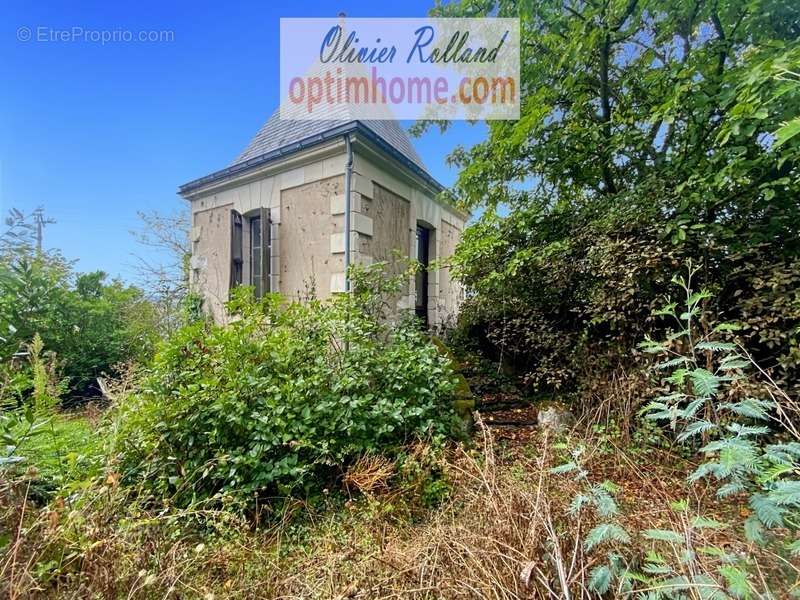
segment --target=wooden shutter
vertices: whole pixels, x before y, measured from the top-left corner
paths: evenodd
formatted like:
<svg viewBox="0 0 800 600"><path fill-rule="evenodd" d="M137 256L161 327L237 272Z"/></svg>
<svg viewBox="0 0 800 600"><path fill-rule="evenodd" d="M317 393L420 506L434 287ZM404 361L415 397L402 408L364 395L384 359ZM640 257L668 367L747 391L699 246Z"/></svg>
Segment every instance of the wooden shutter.
<svg viewBox="0 0 800 600"><path fill-rule="evenodd" d="M271 292L270 280L271 268L271 225L269 208L260 208L260 215L261 237L261 288L264 294Z"/></svg>
<svg viewBox="0 0 800 600"><path fill-rule="evenodd" d="M231 210L231 253L230 276L230 281L229 290L242 283L243 269L243 236L242 232L243 222L242 215L235 210Z"/></svg>

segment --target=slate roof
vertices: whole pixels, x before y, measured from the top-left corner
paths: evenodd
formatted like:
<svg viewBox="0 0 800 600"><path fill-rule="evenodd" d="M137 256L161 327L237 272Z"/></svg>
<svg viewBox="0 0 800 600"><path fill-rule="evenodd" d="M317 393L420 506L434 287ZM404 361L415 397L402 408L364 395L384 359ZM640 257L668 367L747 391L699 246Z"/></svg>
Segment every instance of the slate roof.
<svg viewBox="0 0 800 600"><path fill-rule="evenodd" d="M421 158L414 148L407 134L396 120L349 120L347 114L343 114L344 119L311 121L281 120L277 110L261 128L245 149L227 168L183 185L179 189L179 193L184 194L209 183L226 178L264 164L300 150L342 135L349 132L358 132L380 147L383 151L405 165L436 189L443 188L428 172Z"/></svg>
<svg viewBox="0 0 800 600"><path fill-rule="evenodd" d="M328 120L313 121L311 120L301 121L281 120L277 110L261 128L244 151L233 161L232 166L257 157L307 138L312 137L352 121L352 119ZM360 122L391 145L419 167L427 171L423 162L411 143L406 133L397 121L391 120L361 120Z"/></svg>

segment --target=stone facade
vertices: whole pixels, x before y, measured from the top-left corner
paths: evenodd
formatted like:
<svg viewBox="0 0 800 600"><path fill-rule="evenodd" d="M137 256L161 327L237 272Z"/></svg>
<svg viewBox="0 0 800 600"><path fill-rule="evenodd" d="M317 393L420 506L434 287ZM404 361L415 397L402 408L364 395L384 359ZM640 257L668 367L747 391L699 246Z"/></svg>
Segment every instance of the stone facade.
<svg viewBox="0 0 800 600"><path fill-rule="evenodd" d="M269 287L289 298L302 300L312 293L321 300L344 290L345 210L344 184L347 158L344 140L337 139L268 163L251 171L203 186L183 195L192 203L192 240L191 279L193 288L203 295L206 307L217 321L225 321L224 303L228 298L231 281L231 211L242 215L244 221L242 245L249 248L250 233L246 224L254 215L265 214L270 218ZM361 264L393 260L395 254L416 259L416 225L422 225L430 231L429 256L438 265L428 275L428 321L433 326L445 324L454 318L464 293L452 279L445 260L453 253L468 216L434 199L434 192L410 171L366 142L355 138L353 142L353 169L351 181L351 262ZM413 277L396 301L398 310L413 309L416 290ZM246 250L242 257L242 284L250 284L250 259Z"/></svg>

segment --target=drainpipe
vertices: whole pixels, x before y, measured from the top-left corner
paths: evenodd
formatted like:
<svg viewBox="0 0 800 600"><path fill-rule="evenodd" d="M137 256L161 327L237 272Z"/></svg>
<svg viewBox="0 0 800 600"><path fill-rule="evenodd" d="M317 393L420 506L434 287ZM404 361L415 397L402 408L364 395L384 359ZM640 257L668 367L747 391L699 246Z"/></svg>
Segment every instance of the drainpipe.
<svg viewBox="0 0 800 600"><path fill-rule="evenodd" d="M344 219L345 241L344 259L345 275L345 293L351 292L350 276L349 272L351 251L351 184L353 165L353 155L349 132L344 137L347 155L347 160L345 174L345 215Z"/></svg>

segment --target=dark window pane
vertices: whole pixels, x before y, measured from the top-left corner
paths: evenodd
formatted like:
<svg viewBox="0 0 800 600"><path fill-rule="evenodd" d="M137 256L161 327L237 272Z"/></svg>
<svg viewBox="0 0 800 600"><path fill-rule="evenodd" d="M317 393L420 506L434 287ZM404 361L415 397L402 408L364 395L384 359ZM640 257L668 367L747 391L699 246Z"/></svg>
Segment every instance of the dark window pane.
<svg viewBox="0 0 800 600"><path fill-rule="evenodd" d="M254 248L261 246L261 221L260 217L255 217L250 220L251 246Z"/></svg>
<svg viewBox="0 0 800 600"><path fill-rule="evenodd" d="M418 226L417 229L417 255L419 263L419 269L416 275L415 311L417 315L427 327L428 319L428 291L429 275L428 271L429 265L429 251L430 233L428 229Z"/></svg>
<svg viewBox="0 0 800 600"><path fill-rule="evenodd" d="M242 283L243 244L242 241L242 215L235 211L231 211L231 257L230 280L230 289Z"/></svg>
<svg viewBox="0 0 800 600"><path fill-rule="evenodd" d="M233 216L232 231L232 259L235 261L242 261L242 218L240 214L234 212Z"/></svg>

